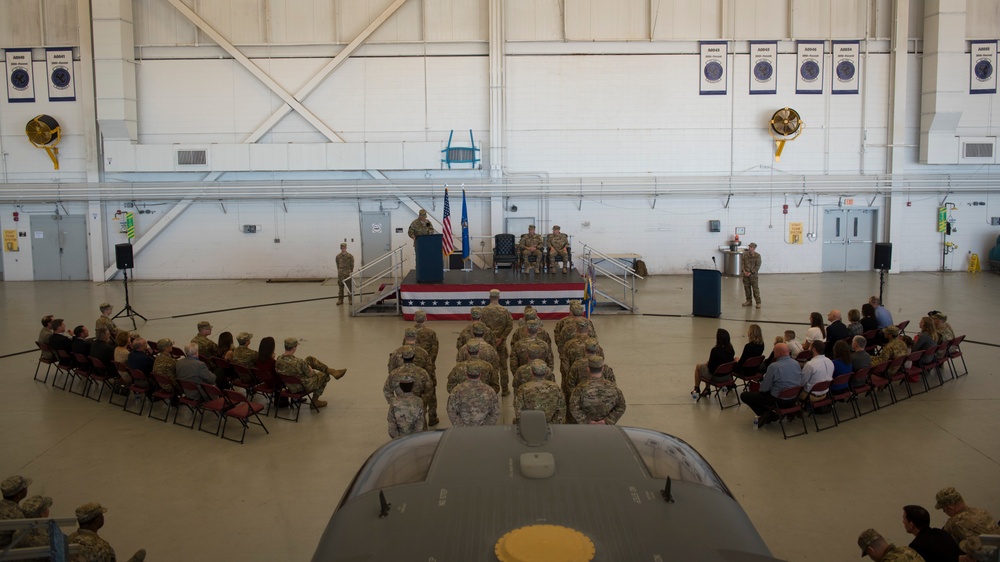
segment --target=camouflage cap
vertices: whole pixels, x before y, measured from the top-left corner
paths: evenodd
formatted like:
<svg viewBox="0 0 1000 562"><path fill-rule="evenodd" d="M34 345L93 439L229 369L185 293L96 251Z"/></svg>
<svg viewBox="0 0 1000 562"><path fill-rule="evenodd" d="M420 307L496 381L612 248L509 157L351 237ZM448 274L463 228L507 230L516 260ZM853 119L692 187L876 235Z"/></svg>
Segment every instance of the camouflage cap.
<svg viewBox="0 0 1000 562"><path fill-rule="evenodd" d="M238 343L242 344L246 344L250 342L253 337L253 334L248 332L240 332L237 336Z"/></svg>
<svg viewBox="0 0 1000 562"><path fill-rule="evenodd" d="M480 343L477 341L471 341L466 344L467 350L468 348L469 353L474 354L478 354L480 350Z"/></svg>
<svg viewBox="0 0 1000 562"><path fill-rule="evenodd" d="M529 333L534 334L538 332L542 326L541 322L536 319L527 321L527 329Z"/></svg>
<svg viewBox="0 0 1000 562"><path fill-rule="evenodd" d="M290 350L298 346L298 340L293 337L289 337L284 339L284 347L286 350Z"/></svg>
<svg viewBox="0 0 1000 562"><path fill-rule="evenodd" d="M0 490L4 497L8 497L13 496L26 489L32 484L32 480L19 475L14 475L5 479L0 486Z"/></svg>
<svg viewBox="0 0 1000 562"><path fill-rule="evenodd" d="M531 371L532 375L538 377L543 376L547 373L548 369L547 365L542 359L536 359L531 362Z"/></svg>
<svg viewBox="0 0 1000 562"><path fill-rule="evenodd" d="M534 359L538 359L542 357L545 352L545 348L542 346L533 345L528 347L527 352L529 358Z"/></svg>
<svg viewBox="0 0 1000 562"><path fill-rule="evenodd" d="M31 518L37 518L41 517L43 512L53 504L52 498L38 495L32 496L22 501L20 506L26 517Z"/></svg>
<svg viewBox="0 0 1000 562"><path fill-rule="evenodd" d="M472 378L478 378L482 373L482 369L480 364L473 363L466 366L466 371L467 377Z"/></svg>
<svg viewBox="0 0 1000 562"><path fill-rule="evenodd" d="M484 335L487 328L484 322L476 322L472 327L472 332L474 336L479 337Z"/></svg>
<svg viewBox="0 0 1000 562"><path fill-rule="evenodd" d="M411 375L407 374L402 374L398 379L398 383L402 384L403 383L413 383L414 381L413 377Z"/></svg>
<svg viewBox="0 0 1000 562"><path fill-rule="evenodd" d="M200 332L200 330L208 329L212 329L212 325L207 321L201 321L197 323L197 328Z"/></svg>
<svg viewBox="0 0 1000 562"><path fill-rule="evenodd" d="M570 309L571 315L575 317L582 317L584 313L584 308L582 304L571 304Z"/></svg>
<svg viewBox="0 0 1000 562"><path fill-rule="evenodd" d="M886 335L890 335L894 337L899 336L900 332L899 328L897 326L891 325L884 328L883 331Z"/></svg>
<svg viewBox="0 0 1000 562"><path fill-rule="evenodd" d="M958 503L964 500L961 495L954 487L946 487L938 492L936 495L936 500L935 509L941 509L944 507Z"/></svg>
<svg viewBox="0 0 1000 562"><path fill-rule="evenodd" d="M947 321L947 315L939 311L936 310L928 312L928 316L935 320Z"/></svg>
<svg viewBox="0 0 1000 562"><path fill-rule="evenodd" d="M581 331L589 331L589 323L586 318L580 318L575 321L575 326L578 332Z"/></svg>
<svg viewBox="0 0 1000 562"><path fill-rule="evenodd" d="M600 344L596 338L588 338L585 342L585 351L589 354L594 354L600 352Z"/></svg>
<svg viewBox="0 0 1000 562"><path fill-rule="evenodd" d="M553 228L554 231L559 230L561 230L561 227L558 225L554 225Z"/></svg>
<svg viewBox="0 0 1000 562"><path fill-rule="evenodd" d="M425 216L427 215L427 211L424 209L420 209L418 214L420 215L418 216Z"/></svg>
<svg viewBox="0 0 1000 562"><path fill-rule="evenodd" d="M884 540L880 533L873 529L869 528L861 533L858 538L858 544L861 549L861 555L862 559L866 555L866 551L869 546L879 540Z"/></svg>
<svg viewBox="0 0 1000 562"><path fill-rule="evenodd" d="M568 303L570 307L577 306L582 306L582 302L581 301L577 299L573 299L568 302Z"/></svg>
<svg viewBox="0 0 1000 562"><path fill-rule="evenodd" d="M107 512L107 509L96 502L91 502L78 507L75 511L75 513L78 523L84 524L96 518L97 516Z"/></svg>
<svg viewBox="0 0 1000 562"><path fill-rule="evenodd" d="M984 555L989 553L991 549L983 545L982 540L979 536L971 536L960 541L959 546L963 553L970 556L975 560L987 560L990 558L980 557L980 555Z"/></svg>
<svg viewBox="0 0 1000 562"><path fill-rule="evenodd" d="M99 310L102 311L112 308L112 304L105 302L99 305Z"/></svg>
<svg viewBox="0 0 1000 562"><path fill-rule="evenodd" d="M173 346L173 341L168 338L162 338L157 341L157 347L159 350L163 350Z"/></svg>
<svg viewBox="0 0 1000 562"><path fill-rule="evenodd" d="M477 306L476 307L472 307L470 310L470 315L472 319L480 319L482 316L482 308Z"/></svg>
<svg viewBox="0 0 1000 562"><path fill-rule="evenodd" d="M414 320L417 322L422 322L426 321L427 316L425 311L421 310L419 310L414 313Z"/></svg>
<svg viewBox="0 0 1000 562"><path fill-rule="evenodd" d="M411 359L414 357L415 353L414 347L409 345L404 345L406 346L402 346L401 352L401 356L405 359Z"/></svg>
<svg viewBox="0 0 1000 562"><path fill-rule="evenodd" d="M404 338L409 339L415 339L417 336L417 331L416 329L411 327L404 330Z"/></svg>
<svg viewBox="0 0 1000 562"><path fill-rule="evenodd" d="M530 230L537 228L534 226L536 225L529 225L528 228Z"/></svg>
<svg viewBox="0 0 1000 562"><path fill-rule="evenodd" d="M340 248L347 248L347 246L348 246L346 242L342 242L341 244L340 242Z"/></svg>
<svg viewBox="0 0 1000 562"><path fill-rule="evenodd" d="M750 248L757 248L757 244L753 242L752 242L747 246Z"/></svg>
<svg viewBox="0 0 1000 562"><path fill-rule="evenodd" d="M524 319L527 321L536 320L538 319L538 315L536 310L532 309L524 312Z"/></svg>
<svg viewBox="0 0 1000 562"><path fill-rule="evenodd" d="M500 292L499 289L491 289L489 293L491 298L495 298L500 296Z"/></svg>
<svg viewBox="0 0 1000 562"><path fill-rule="evenodd" d="M588 358L588 368L593 370L596 369L602 369L604 365L604 359L598 355L593 355Z"/></svg>

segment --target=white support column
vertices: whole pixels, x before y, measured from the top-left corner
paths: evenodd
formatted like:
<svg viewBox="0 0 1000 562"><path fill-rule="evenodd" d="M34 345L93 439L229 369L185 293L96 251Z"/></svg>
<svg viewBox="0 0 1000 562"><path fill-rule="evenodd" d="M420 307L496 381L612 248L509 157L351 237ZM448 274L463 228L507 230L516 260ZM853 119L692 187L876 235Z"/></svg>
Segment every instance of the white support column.
<svg viewBox="0 0 1000 562"><path fill-rule="evenodd" d="M77 0L77 13L80 48L80 58L79 69L76 74L77 94L81 111L84 134L85 167L88 184L101 181L100 166L101 153L97 129L97 118L94 67L94 57L91 4L90 0ZM87 225L89 270L92 281L99 282L104 280L102 274L105 268L106 250L105 246L103 206L100 201L90 201L88 205L86 225Z"/></svg>
<svg viewBox="0 0 1000 562"><path fill-rule="evenodd" d="M494 179L501 179L505 165L504 158L505 148L504 144L505 120L504 108L505 104L505 17L504 2L500 0L489 0L489 27L490 109L490 159L489 163L490 177Z"/></svg>
<svg viewBox="0 0 1000 562"><path fill-rule="evenodd" d="M909 16L910 0L895 0L893 8L893 20L890 59L889 127L887 133L888 142L887 171L891 176L903 172L905 159L906 125L906 95L908 75ZM891 242L902 237L902 221L892 219L903 216L903 198L887 196L883 200L884 224L882 241ZM890 273L897 273L900 256L897 251L892 258Z"/></svg>

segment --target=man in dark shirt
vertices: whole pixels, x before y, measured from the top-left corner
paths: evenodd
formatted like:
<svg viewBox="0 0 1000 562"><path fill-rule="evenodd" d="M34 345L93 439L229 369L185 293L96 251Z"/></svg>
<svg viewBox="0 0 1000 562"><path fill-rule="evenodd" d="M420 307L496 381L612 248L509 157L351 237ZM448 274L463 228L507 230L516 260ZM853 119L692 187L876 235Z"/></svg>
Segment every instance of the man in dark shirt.
<svg viewBox="0 0 1000 562"><path fill-rule="evenodd" d="M57 354L61 350L69 354L69 358L60 358L60 364L65 365L72 365L72 343L69 337L65 336L66 328L64 319L54 319L51 324L53 332L49 339L49 345L53 352Z"/></svg>
<svg viewBox="0 0 1000 562"><path fill-rule="evenodd" d="M96 331L96 339L91 343L90 354L91 357L99 359L106 367L108 374L114 375L117 372L113 365L114 351L115 347L110 338L110 332L105 328L98 328Z"/></svg>
<svg viewBox="0 0 1000 562"><path fill-rule="evenodd" d="M84 325L79 325L73 330L74 337L72 338L71 347L72 353L76 354L80 354L85 357L89 357L92 342L89 338L89 331Z"/></svg>
<svg viewBox="0 0 1000 562"><path fill-rule="evenodd" d="M832 359L833 355L833 348L836 342L843 340L851 336L848 329L842 321L842 316L840 310L834 309L829 312L827 317L829 324L826 328L826 356Z"/></svg>
<svg viewBox="0 0 1000 562"><path fill-rule="evenodd" d="M148 376L151 373L154 362L153 358L149 352L149 348L146 339L140 338L132 342L132 350L128 355L127 364L130 369L136 369L141 371Z"/></svg>
<svg viewBox="0 0 1000 562"><path fill-rule="evenodd" d="M929 512L923 507L915 505L908 505L903 507L903 524L906 531L915 536L909 547L916 551L928 562L957 562L962 554L961 549L949 533L937 528L931 528Z"/></svg>

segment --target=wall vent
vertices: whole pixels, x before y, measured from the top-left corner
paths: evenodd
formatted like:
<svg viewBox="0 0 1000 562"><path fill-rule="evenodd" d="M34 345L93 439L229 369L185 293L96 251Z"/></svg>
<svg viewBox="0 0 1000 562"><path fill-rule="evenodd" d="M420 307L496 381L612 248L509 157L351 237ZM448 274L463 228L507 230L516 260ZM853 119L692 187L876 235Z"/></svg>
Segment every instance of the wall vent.
<svg viewBox="0 0 1000 562"><path fill-rule="evenodd" d="M991 164L996 163L996 137L960 137L960 145L959 163L976 164Z"/></svg>
<svg viewBox="0 0 1000 562"><path fill-rule="evenodd" d="M176 162L178 166L207 166L207 150L201 149L185 149L176 151Z"/></svg>

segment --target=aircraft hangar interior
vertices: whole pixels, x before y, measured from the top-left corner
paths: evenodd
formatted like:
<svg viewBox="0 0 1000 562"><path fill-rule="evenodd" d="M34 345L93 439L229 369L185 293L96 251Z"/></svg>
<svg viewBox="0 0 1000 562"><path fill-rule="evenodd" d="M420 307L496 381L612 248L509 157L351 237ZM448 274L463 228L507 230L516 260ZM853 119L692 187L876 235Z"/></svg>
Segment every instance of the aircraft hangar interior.
<svg viewBox="0 0 1000 562"><path fill-rule="evenodd" d="M77 506L94 500L108 508L102 533L122 559L144 547L150 560L306 560L312 557L334 509L369 454L386 443L385 362L420 308L440 338L439 381L456 365L451 352L474 304L485 304L490 287L550 286L552 301L500 297L517 321L526 304L536 305L546 330L569 311L565 291L592 300L594 329L629 407L618 424L666 432L688 443L712 465L776 559L830 561L858 555L857 535L872 526L898 546L912 541L899 521L903 505L922 504L938 528L948 517L933 507L938 490L954 485L970 504L1000 517L1000 442L996 435L1000 245L1000 95L997 90L1000 0L11 0L0 2L0 42L7 84L0 101L0 228L3 232L0 337L0 479L18 473L33 480L29 493L53 497L52 517L72 517ZM277 340L299 339L299 351L349 372L326 389L324 410L302 408L297 423L262 415L269 432L250 423L243 445L122 411L121 401L87 400L40 380L35 331L47 313L93 330L100 303L112 303L118 326L181 348L206 320L213 334L246 332ZM756 430L748 405L720 409L735 394L691 400L691 375L725 327L738 354L752 325L761 325L766 349L788 328L804 339L813 312L860 309L874 294L915 339L922 318L940 310L965 342L930 386L893 381L868 414L819 433L806 415L807 434L786 441L777 423ZM501 235L526 233L530 224L545 238L558 226L571 244L570 267L528 274L499 267ZM443 256L446 279L464 279L453 306L423 283L410 228L421 210L457 253ZM347 306L338 306L338 253L343 242L356 259ZM756 304L740 279L751 242L762 259ZM442 430L450 427L444 384L436 392ZM513 395L500 397L502 424L513 424ZM699 298L707 289L719 312L699 315ZM718 286L702 286L697 272L710 272Z"/></svg>

